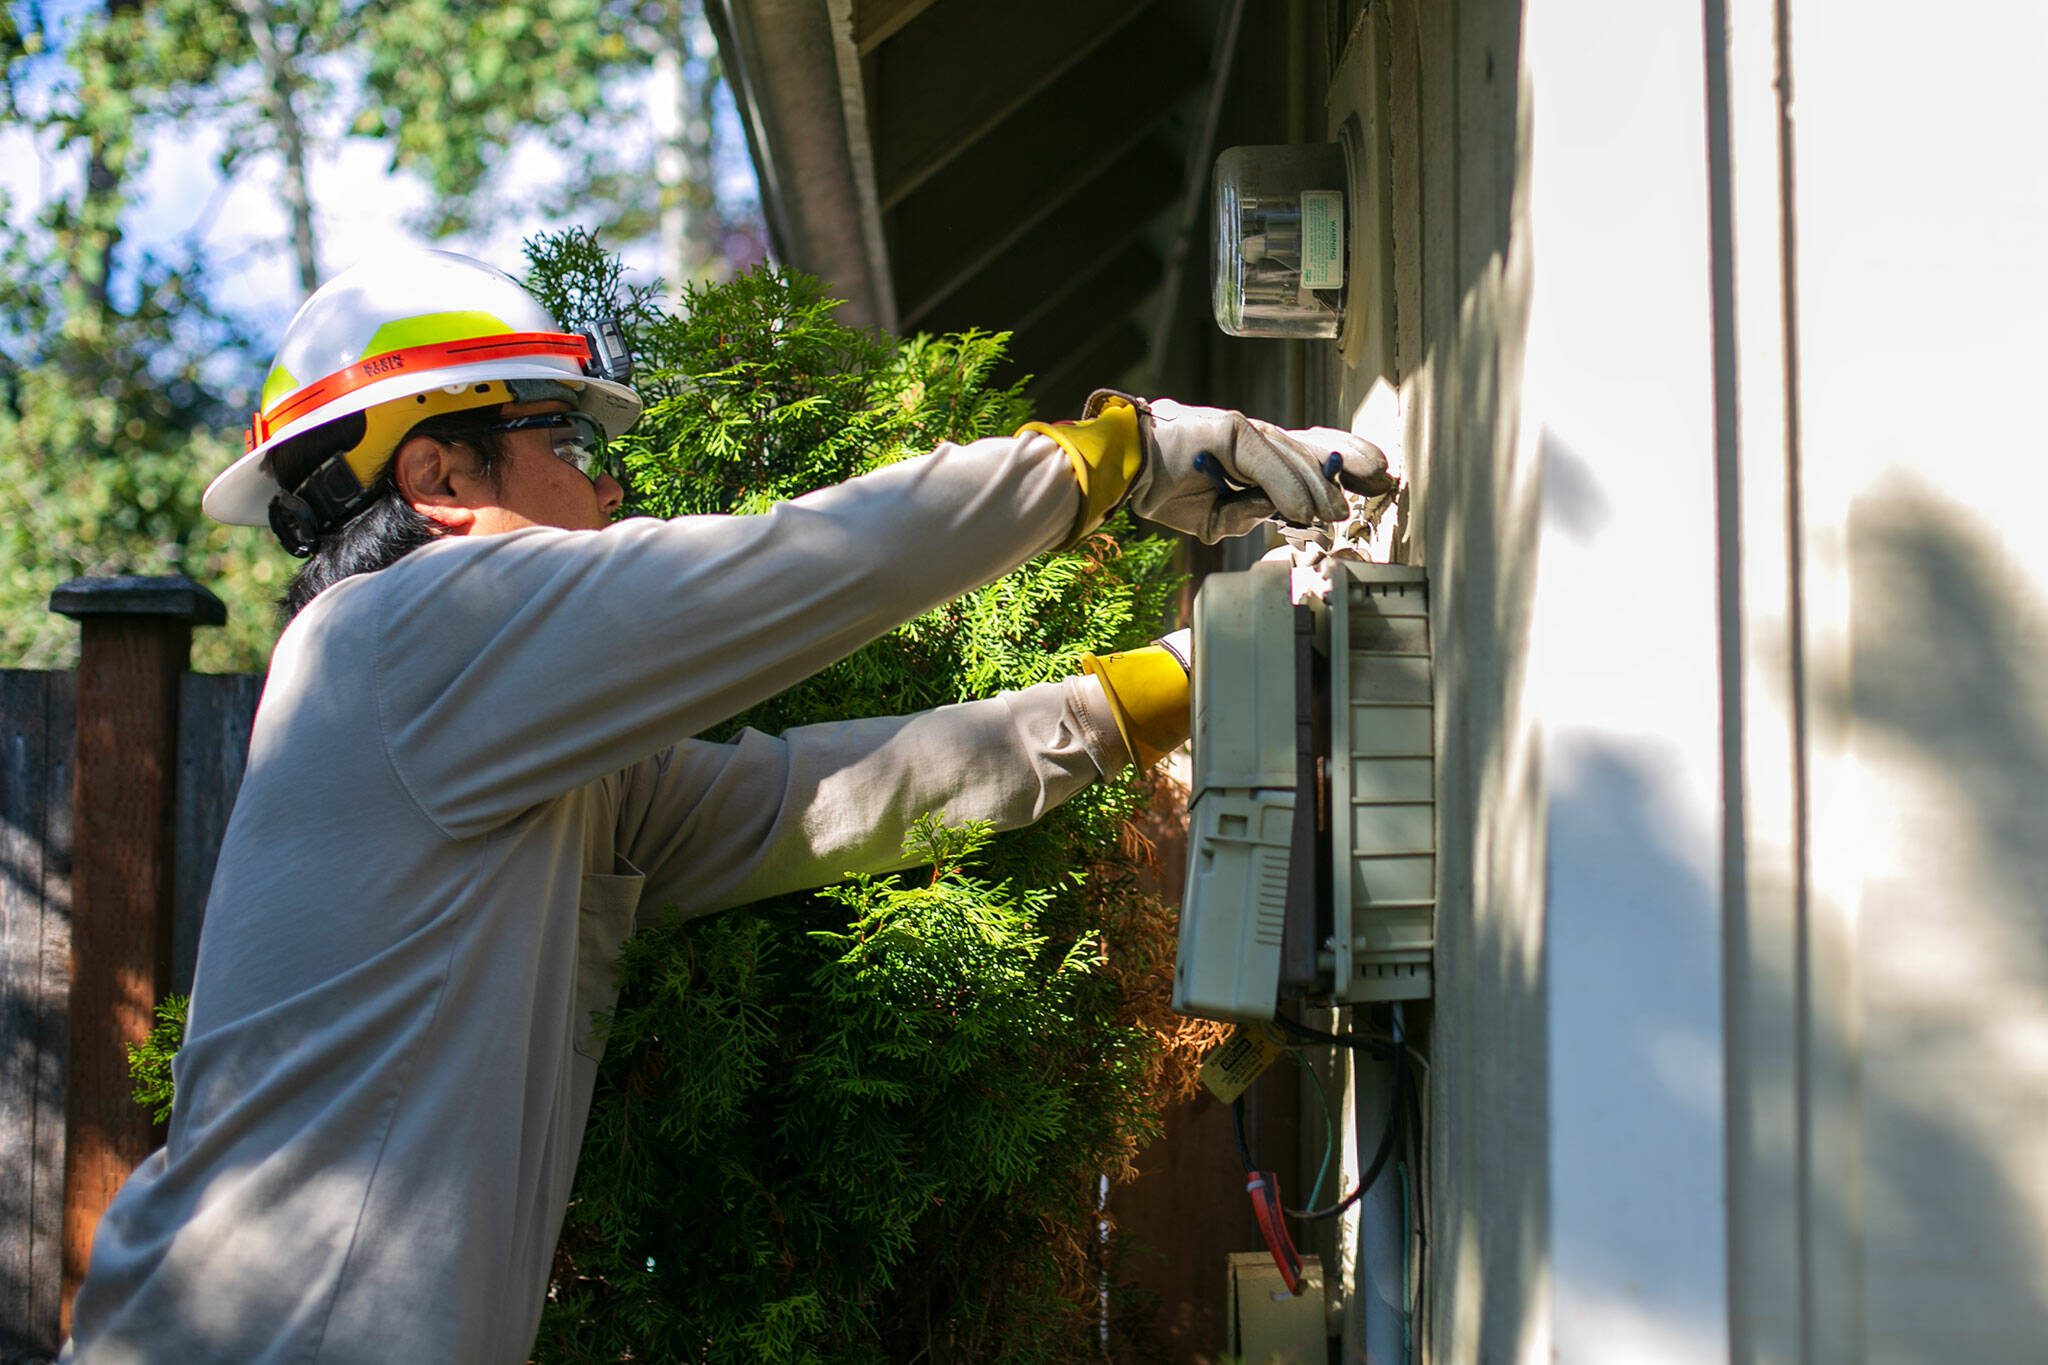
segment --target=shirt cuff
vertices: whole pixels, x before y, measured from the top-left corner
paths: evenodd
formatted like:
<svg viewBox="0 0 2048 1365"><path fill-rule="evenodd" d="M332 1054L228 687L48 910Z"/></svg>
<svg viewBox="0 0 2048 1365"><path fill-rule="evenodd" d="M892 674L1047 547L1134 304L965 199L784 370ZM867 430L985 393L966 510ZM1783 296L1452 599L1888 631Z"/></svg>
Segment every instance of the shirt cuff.
<svg viewBox="0 0 2048 1365"><path fill-rule="evenodd" d="M1130 763L1131 756L1116 726L1114 710L1100 682L1092 676L1069 676L1063 680L1066 693L1066 708L1070 721L1102 777L1112 776Z"/></svg>

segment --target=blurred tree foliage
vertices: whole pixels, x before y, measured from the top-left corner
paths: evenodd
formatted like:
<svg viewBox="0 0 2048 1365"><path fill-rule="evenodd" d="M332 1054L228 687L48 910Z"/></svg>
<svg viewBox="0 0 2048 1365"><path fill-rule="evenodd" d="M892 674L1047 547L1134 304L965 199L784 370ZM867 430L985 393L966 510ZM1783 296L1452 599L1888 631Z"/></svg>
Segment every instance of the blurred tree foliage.
<svg viewBox="0 0 2048 1365"><path fill-rule="evenodd" d="M7 492L0 578L0 665L54 667L71 659L76 626L43 610L51 587L74 574L187 572L229 601L229 627L196 635L198 667L261 669L276 627L270 605L292 568L264 532L216 527L198 511L203 484L231 460L270 349L212 303L221 271L204 245L221 193L182 240L145 249L126 238L150 145L169 129L216 132L223 186L256 169L280 201L301 292L322 277L311 181L320 151L348 135L382 139L395 169L416 172L431 190L424 229L434 234L481 226L499 214L574 211L628 239L660 231L669 268L685 280L711 269L726 238L746 225L716 209L709 107L720 76L699 0L541 0L513 7L476 0L109 0L82 6L25 2L0 10L0 114L32 135L49 162L37 203L0 202L0 474ZM557 149L567 172L552 204L511 202L499 181L514 147L536 139ZM630 136L647 90L657 99L658 139Z"/></svg>
<svg viewBox="0 0 2048 1365"><path fill-rule="evenodd" d="M303 289L317 276L312 208L306 189L310 158L342 136L373 138L389 149L391 170L416 173L431 193L417 227L433 238L490 224L505 216L541 214L601 226L614 242L663 232L662 268L672 279L693 280L718 263L726 238L756 232L750 210L726 211L715 191L714 103L723 75L701 0L542 0L510 6L489 0L197 0L104 0L56 25L42 3L16 5L0 37L9 64L60 51L69 72L68 97L54 117L67 134L121 143L115 175L133 175L138 130L175 121L220 131L220 171L230 177L258 156L282 158L278 191L289 213ZM560 159L560 176L543 203L523 203L503 193L502 176L515 146L546 146Z"/></svg>
<svg viewBox="0 0 2048 1365"><path fill-rule="evenodd" d="M729 241L760 235L751 210L729 210L715 190L717 146L712 112L724 76L701 0L541 0L517 6L490 0L386 0L353 11L366 72L350 131L391 141L393 167L420 174L434 195L421 227L433 236L473 228L519 210L601 227L612 242L660 234L660 267L669 278L685 282L717 273ZM564 170L551 193L538 206L508 200L499 181L509 152L536 135L560 159Z"/></svg>
<svg viewBox="0 0 2048 1365"><path fill-rule="evenodd" d="M201 357L233 352L238 337L205 305L196 268L150 260L120 284L132 295L125 304L98 292L77 259L37 250L27 234L8 228L0 237L0 482L7 504L0 521L0 662L12 667L68 668L75 658L77 626L45 610L52 588L73 576L125 573L185 573L217 592L229 606L227 626L194 632L194 666L205 671L253 671L264 667L276 629L272 604L289 576L291 561L268 537L210 522L198 510L205 482L237 453L236 416L207 381Z"/></svg>

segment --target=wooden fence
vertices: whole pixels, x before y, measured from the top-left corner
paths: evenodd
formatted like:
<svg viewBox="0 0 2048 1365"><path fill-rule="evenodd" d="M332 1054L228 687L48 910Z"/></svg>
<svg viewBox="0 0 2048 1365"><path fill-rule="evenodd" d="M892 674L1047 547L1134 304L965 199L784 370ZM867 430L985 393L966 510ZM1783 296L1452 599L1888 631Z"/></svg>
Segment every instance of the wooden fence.
<svg viewBox="0 0 2048 1365"><path fill-rule="evenodd" d="M0 1155L0 1360L34 1360L54 1353L62 1337L69 1292L81 1276L93 1226L116 1186L159 1138L130 1096L124 1048L147 1029L155 1001L168 991L189 989L203 908L226 818L240 782L260 677L196 675L186 671L192 625L220 623L219 600L188 579L83 580L60 588L51 605L82 623L81 660L77 673L0 670Z"/></svg>
<svg viewBox="0 0 2048 1365"><path fill-rule="evenodd" d="M69 977L69 867L74 688L70 673L0 672L0 1153L4 1153L4 1173L0 1173L0 1353L38 1350L52 1347L58 1323L61 1243L65 1032L65 1000Z"/></svg>

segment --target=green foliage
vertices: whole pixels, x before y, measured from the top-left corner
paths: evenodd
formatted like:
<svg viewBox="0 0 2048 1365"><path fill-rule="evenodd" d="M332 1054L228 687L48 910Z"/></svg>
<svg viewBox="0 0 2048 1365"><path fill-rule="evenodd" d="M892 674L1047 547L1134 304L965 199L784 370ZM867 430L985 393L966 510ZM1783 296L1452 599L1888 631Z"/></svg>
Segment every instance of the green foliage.
<svg viewBox="0 0 2048 1365"><path fill-rule="evenodd" d="M242 347L234 327L206 306L199 267L147 259L120 279L114 298L90 285L91 270L59 246L61 234L9 225L0 202L0 517L0 664L13 667L67 668L75 659L77 626L45 609L55 585L81 575L185 573L218 593L229 606L228 626L194 633L194 667L210 672L263 668L277 628L272 604L289 576L289 561L268 538L212 523L199 511L203 486L238 453L230 434L246 417L219 395L201 358L234 357Z"/></svg>
<svg viewBox="0 0 2048 1365"><path fill-rule="evenodd" d="M128 1046L127 1057L135 1102L151 1110L153 1123L162 1124L168 1122L174 1098L172 1063L183 1041L187 1020L189 997L173 993L156 1006L154 1025L142 1041Z"/></svg>
<svg viewBox="0 0 2048 1365"><path fill-rule="evenodd" d="M437 236L486 219L497 205L490 187L509 146L523 134L541 131L589 177L607 164L605 150L633 139L606 108L606 90L646 60L645 44L629 34L641 5L610 0L551 0L511 6L489 0L391 0L361 9L357 19L365 68L363 96L351 132L390 140L393 165L420 173L435 196L425 226Z"/></svg>
<svg viewBox="0 0 2048 1365"><path fill-rule="evenodd" d="M120 220L141 165L141 134L151 121L198 116L200 86L247 53L231 9L175 0L157 6L117 3L75 14L59 46L41 6L20 7L0 35L9 112L44 135L49 147L84 151L83 182L48 196L31 217L0 199L0 491L0 665L61 669L75 659L77 627L45 609L56 584L80 575L185 573L217 592L228 605L228 626L194 633L194 667L215 672L261 669L277 629L272 603L289 575L289 561L266 537L213 524L199 510L204 485L235 456L248 401L229 381L256 368L239 327L208 303L209 276L198 258L171 259L121 248ZM21 92L27 82L43 92L29 110Z"/></svg>
<svg viewBox="0 0 2048 1365"><path fill-rule="evenodd" d="M617 317L633 337L644 337L661 319L658 284L628 285L623 261L602 246L592 231L571 229L530 242L529 253L543 253L545 268L528 274L525 284L544 308L564 326L581 327L603 317ZM644 362L634 382L644 391L649 379Z"/></svg>
<svg viewBox="0 0 2048 1365"><path fill-rule="evenodd" d="M906 851L931 866L685 922L671 915L631 940L537 1357L546 1360L1067 1360L1085 1353L1093 1330L1093 1204L1100 1174L1120 1169L1153 1122L1154 1039L1141 1028L1098 929L1131 880L1117 835L1140 801L1130 783L1101 783L1030 829L1000 836L921 821ZM723 286L688 289L672 315L644 296L623 300L650 410L624 445L634 512L749 512L950 440L1010 433L1025 416L1019 392L989 383L1004 338L978 333L902 342L839 325L815 280L765 268ZM731 723L764 727L917 709L1066 675L1082 651L1127 647L1156 630L1172 587L1164 542L1104 537L1046 557L899 630ZM572 317L604 305L603 253L574 233L530 243L536 292Z"/></svg>
<svg viewBox="0 0 2048 1365"><path fill-rule="evenodd" d="M1064 1359L1075 1328L1058 1293L1062 1268L1044 1226L1072 1224L1093 1202L1093 1173L1110 1168L1147 1119L1138 1035L1102 1026L1092 938L1052 946L1042 928L1051 895L975 878L964 860L930 876L853 881L811 903L785 902L687 924L671 917L633 939L621 967L631 985L612 1024L604 1093L592 1116L564 1253L571 1272L543 1323L540 1358L879 1360L906 1358L929 1321L964 1359ZM915 857L972 859L978 838L925 827L911 837Z"/></svg>

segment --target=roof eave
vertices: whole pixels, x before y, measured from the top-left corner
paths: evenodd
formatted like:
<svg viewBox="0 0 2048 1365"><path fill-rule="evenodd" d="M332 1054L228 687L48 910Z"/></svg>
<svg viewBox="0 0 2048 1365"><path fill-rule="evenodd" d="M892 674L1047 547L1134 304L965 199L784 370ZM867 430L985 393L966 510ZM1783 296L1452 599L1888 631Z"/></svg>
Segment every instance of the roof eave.
<svg viewBox="0 0 2048 1365"><path fill-rule="evenodd" d="M846 301L840 317L850 324L893 330L897 322L867 148L857 54L852 50L847 0L834 0L829 9L813 0L712 0L707 9L746 133L760 185L763 210L777 259L822 278L829 292Z"/></svg>

